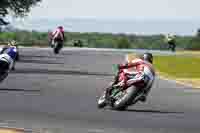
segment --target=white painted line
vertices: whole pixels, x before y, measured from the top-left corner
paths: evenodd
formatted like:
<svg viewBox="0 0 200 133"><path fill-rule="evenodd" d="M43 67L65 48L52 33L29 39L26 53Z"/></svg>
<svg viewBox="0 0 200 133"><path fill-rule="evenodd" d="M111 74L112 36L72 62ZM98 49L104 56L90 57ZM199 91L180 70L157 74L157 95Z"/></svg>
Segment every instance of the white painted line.
<svg viewBox="0 0 200 133"><path fill-rule="evenodd" d="M178 81L171 79L165 77L159 76L160 79L165 80L169 82L178 84L183 85L187 87L193 88L195 87L191 84L186 83L179 81Z"/></svg>
<svg viewBox="0 0 200 133"><path fill-rule="evenodd" d="M88 133L105 133L104 130L100 129L90 129L89 128Z"/></svg>
<svg viewBox="0 0 200 133"><path fill-rule="evenodd" d="M6 126L0 126L0 132L2 128L2 130L8 130L15 131L23 133L28 132L33 133L33 130L29 129L21 128ZM38 133L36 132L34 131L34 133Z"/></svg>
<svg viewBox="0 0 200 133"><path fill-rule="evenodd" d="M195 93L195 94L199 93L200 95L200 90L194 89L184 89L184 93Z"/></svg>

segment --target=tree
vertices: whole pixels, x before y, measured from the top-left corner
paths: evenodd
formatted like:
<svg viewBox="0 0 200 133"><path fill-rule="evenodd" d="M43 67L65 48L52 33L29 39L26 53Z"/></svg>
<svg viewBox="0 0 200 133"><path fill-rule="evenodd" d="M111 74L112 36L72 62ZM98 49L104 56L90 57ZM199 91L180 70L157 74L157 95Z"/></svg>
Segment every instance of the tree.
<svg viewBox="0 0 200 133"><path fill-rule="evenodd" d="M117 42L117 46L116 47L121 49L124 48L130 48L131 46L130 42L129 41L126 37L120 37L118 41Z"/></svg>
<svg viewBox="0 0 200 133"><path fill-rule="evenodd" d="M4 17L11 12L16 16L18 17L22 17L27 15L27 13L29 13L31 8L36 5L38 5L36 4L42 1L40 0L0 0L0 14L3 18Z"/></svg>

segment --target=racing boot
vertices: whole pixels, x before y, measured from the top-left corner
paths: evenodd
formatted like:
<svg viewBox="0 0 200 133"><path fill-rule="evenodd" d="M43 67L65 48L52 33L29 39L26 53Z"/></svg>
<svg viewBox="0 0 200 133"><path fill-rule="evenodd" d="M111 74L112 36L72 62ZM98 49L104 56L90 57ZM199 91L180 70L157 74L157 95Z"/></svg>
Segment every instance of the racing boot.
<svg viewBox="0 0 200 133"><path fill-rule="evenodd" d="M111 83L107 89L106 90L106 96L105 94L106 103L111 106L113 105L114 101L115 100L111 97L110 96L114 86L118 83L119 74L118 76L118 74L114 77L114 81L112 82Z"/></svg>
<svg viewBox="0 0 200 133"><path fill-rule="evenodd" d="M117 84L118 80L117 81L118 77L116 76L115 75L114 81L110 83L108 88L106 88L106 92L105 97L108 102L109 100L109 98L110 96L114 85Z"/></svg>
<svg viewBox="0 0 200 133"><path fill-rule="evenodd" d="M110 97L112 89L112 86L111 86L107 88L106 91L105 95L106 103L110 105L111 103L111 97Z"/></svg>

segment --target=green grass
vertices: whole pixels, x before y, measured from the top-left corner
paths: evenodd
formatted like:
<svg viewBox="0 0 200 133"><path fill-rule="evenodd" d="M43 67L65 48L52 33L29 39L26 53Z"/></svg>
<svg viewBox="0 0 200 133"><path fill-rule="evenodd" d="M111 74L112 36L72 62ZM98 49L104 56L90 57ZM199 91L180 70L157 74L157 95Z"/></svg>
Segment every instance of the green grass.
<svg viewBox="0 0 200 133"><path fill-rule="evenodd" d="M200 57L194 56L182 56L176 55L178 56L155 56L154 61L154 63L156 70L162 73L166 76L166 75L171 77L178 78L185 78L189 79L200 78Z"/></svg>

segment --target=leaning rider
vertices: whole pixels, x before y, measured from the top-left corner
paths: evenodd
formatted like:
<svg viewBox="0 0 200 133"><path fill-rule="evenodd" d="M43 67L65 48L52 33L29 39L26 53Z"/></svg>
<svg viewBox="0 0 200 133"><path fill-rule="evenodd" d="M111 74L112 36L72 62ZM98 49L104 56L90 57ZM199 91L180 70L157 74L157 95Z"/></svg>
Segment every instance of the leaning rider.
<svg viewBox="0 0 200 133"><path fill-rule="evenodd" d="M52 38L49 40L53 41L51 43L52 48L54 45L54 41L59 41L63 42L65 39L64 29L63 26L58 26L56 30L52 32L50 37Z"/></svg>
<svg viewBox="0 0 200 133"><path fill-rule="evenodd" d="M17 53L16 50L17 52L17 42L15 40L11 40L13 41L10 41L7 45L3 47L2 52L1 50L0 54L8 54L10 57L11 55L11 57L13 61L11 69L14 70L15 70L15 66L16 58ZM15 55L12 53L16 53Z"/></svg>
<svg viewBox="0 0 200 133"><path fill-rule="evenodd" d="M153 55L150 53L144 53L143 55L138 58L137 58L130 60L127 57L127 63L118 65L119 73L121 72L119 71L125 70L126 76L127 77L122 83L121 81L118 85L118 76L115 77L115 80L112 85L113 86L115 85L120 86L124 89L128 87L128 85L136 84L140 84L140 88L141 86L141 84L144 90L142 95L139 99L141 100L139 101L145 102L146 100L146 98L153 84L155 77L155 72L153 66ZM110 100L109 96L113 87L109 87L106 92L107 95L106 96L107 100Z"/></svg>
<svg viewBox="0 0 200 133"><path fill-rule="evenodd" d="M165 37L165 39L168 44L168 48L172 50L173 51L175 51L176 46L175 35L171 34L167 34Z"/></svg>

